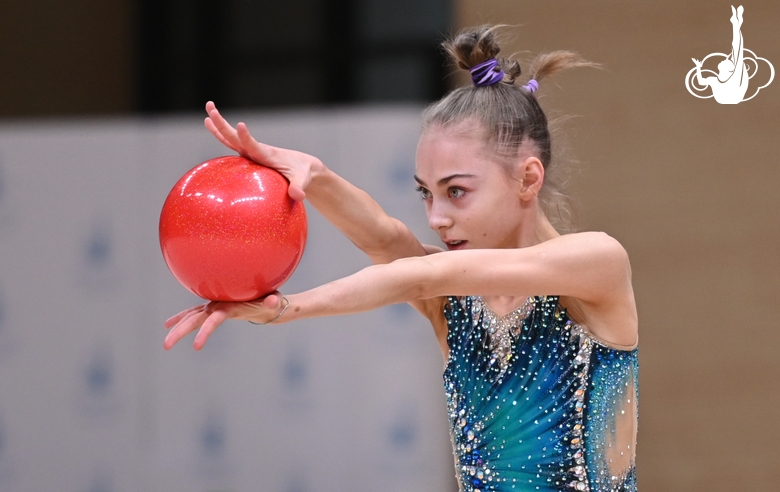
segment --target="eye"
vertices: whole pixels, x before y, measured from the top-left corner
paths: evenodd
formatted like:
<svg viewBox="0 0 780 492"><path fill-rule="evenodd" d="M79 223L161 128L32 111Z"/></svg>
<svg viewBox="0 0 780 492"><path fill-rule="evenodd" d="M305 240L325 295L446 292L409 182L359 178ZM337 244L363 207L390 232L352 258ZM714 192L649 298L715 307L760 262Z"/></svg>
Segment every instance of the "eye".
<svg viewBox="0 0 780 492"><path fill-rule="evenodd" d="M462 188L452 187L448 189L448 194L450 198L460 198L465 194L465 190L462 189Z"/></svg>
<svg viewBox="0 0 780 492"><path fill-rule="evenodd" d="M416 189L416 191L421 194L420 195L421 199L424 200L430 198L431 195L429 190L420 186L419 185Z"/></svg>

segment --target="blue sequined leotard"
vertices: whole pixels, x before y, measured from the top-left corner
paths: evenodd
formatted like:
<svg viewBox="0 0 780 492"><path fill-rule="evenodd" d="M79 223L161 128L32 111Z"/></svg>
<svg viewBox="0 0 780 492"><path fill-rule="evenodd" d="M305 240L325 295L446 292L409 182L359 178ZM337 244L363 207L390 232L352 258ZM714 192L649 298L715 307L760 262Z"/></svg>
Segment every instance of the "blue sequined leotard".
<svg viewBox="0 0 780 492"><path fill-rule="evenodd" d="M481 297L450 297L445 312L448 324L449 356L444 374L450 424L458 479L463 492L504 491L576 491L607 492L636 490L635 449L637 422L638 361L636 349L616 349L601 342L571 320L554 296L530 298L519 308L503 317L496 316Z"/></svg>

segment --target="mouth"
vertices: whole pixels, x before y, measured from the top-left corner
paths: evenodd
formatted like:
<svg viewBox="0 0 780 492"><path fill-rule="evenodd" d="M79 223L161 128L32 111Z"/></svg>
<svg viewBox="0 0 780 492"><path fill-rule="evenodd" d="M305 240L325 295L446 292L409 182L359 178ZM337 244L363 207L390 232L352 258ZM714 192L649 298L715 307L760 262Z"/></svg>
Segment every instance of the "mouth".
<svg viewBox="0 0 780 492"><path fill-rule="evenodd" d="M456 240L452 241L443 241L446 246L448 250L456 250L463 249L467 243L467 241L463 240Z"/></svg>

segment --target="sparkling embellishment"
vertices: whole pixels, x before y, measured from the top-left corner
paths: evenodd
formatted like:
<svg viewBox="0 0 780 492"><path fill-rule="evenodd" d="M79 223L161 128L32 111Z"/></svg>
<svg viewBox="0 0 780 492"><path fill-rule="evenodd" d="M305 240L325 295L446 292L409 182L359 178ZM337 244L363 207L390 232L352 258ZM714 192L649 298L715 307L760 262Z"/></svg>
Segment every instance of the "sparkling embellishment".
<svg viewBox="0 0 780 492"><path fill-rule="evenodd" d="M453 448L456 457L458 481L462 492L522 490L542 490L604 492L636 490L634 459L637 391L637 351L612 349L590 336L586 329L571 321L564 309L559 308L557 296L530 298L511 314L499 318L480 297L450 298L445 314L448 324L448 342L450 353L444 377ZM615 436L627 435L625 443Z"/></svg>
<svg viewBox="0 0 780 492"><path fill-rule="evenodd" d="M472 306L472 319L477 320L482 316L482 324L487 330L488 336L486 341L491 351L490 365L497 365L502 374L506 370L512 357L512 340L519 335L522 327L522 321L530 315L534 307L533 298L527 298L521 306L505 316L499 317L492 311L482 297L475 297Z"/></svg>

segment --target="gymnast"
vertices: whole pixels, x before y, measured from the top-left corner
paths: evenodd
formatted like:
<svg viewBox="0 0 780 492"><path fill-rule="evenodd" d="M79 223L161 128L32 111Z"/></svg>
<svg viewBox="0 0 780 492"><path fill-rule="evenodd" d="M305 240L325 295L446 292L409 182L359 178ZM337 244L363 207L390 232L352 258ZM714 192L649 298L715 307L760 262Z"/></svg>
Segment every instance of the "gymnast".
<svg viewBox="0 0 780 492"><path fill-rule="evenodd" d="M520 85L521 66L516 60L499 58L498 27L484 26L466 30L443 44L457 66L470 72L472 85L456 89L424 110L414 175L430 228L438 234L445 249L421 244L404 224L386 214L370 196L331 171L317 157L256 142L243 122L233 128L209 101L205 125L224 145L255 162L276 169L290 181L289 197L308 201L375 263L352 275L300 293L283 295L277 292L250 302L209 302L186 310L167 320L166 350L195 330L194 348L199 350L224 319L241 319L263 324L281 324L301 319L363 312L395 303L409 303L430 321L444 357L444 384L459 490L471 492L521 490L564 491L636 491L635 452L638 415L638 322L627 253L618 241L602 232L561 233L554 225L563 194L550 169L554 166L547 118L536 97L541 82L556 71L571 67L594 66L574 53L561 51L539 55L530 65L530 78Z"/></svg>

